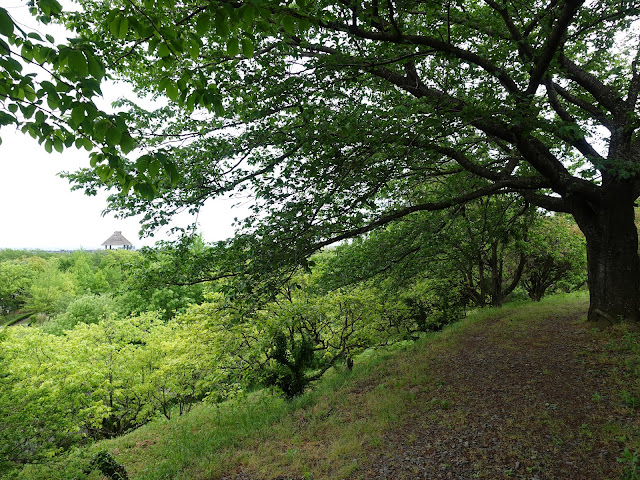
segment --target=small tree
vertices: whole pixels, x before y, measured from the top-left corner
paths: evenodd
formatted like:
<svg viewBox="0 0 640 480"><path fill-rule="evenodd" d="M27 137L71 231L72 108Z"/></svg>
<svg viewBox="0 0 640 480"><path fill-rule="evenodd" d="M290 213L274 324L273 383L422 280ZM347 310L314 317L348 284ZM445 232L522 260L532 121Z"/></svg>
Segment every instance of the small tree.
<svg viewBox="0 0 640 480"><path fill-rule="evenodd" d="M548 290L554 290L560 288L567 291L573 290L585 284L587 280L586 267L585 239L575 224L562 215L539 217L529 230L527 244L522 246L526 253L527 263L523 283L524 288L532 299L539 301Z"/></svg>
<svg viewBox="0 0 640 480"><path fill-rule="evenodd" d="M25 261L15 260L5 260L0 263L0 315L19 308L25 303L28 291L35 275L35 272L29 268L29 264Z"/></svg>

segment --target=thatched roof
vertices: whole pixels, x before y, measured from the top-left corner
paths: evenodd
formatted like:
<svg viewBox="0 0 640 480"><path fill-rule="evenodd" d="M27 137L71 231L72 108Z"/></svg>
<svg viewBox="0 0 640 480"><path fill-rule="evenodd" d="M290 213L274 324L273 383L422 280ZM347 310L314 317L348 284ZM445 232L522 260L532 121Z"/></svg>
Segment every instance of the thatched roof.
<svg viewBox="0 0 640 480"><path fill-rule="evenodd" d="M106 241L101 244L107 246L132 246L133 244L123 236L121 231L115 231Z"/></svg>

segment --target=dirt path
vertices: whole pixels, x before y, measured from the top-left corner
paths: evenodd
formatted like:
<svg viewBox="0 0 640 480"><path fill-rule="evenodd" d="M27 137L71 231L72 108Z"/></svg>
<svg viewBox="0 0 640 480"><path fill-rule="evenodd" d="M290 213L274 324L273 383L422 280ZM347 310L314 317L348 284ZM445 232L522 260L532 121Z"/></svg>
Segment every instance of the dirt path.
<svg viewBox="0 0 640 480"><path fill-rule="evenodd" d="M437 397L432 399L433 391L422 393L424 405L437 403L439 408L413 413L401 426L386 434L382 445L370 452L370 465L356 478L371 479L493 479L512 478L532 480L562 479L577 480L619 478L622 466L617 462L623 440L605 443L600 433L630 422L638 423L637 413L622 403L619 386L609 373L616 367L607 357L608 337L588 330L589 326L573 315L510 327L508 318L475 326L466 332L457 349L430 361L425 367L436 373Z"/></svg>

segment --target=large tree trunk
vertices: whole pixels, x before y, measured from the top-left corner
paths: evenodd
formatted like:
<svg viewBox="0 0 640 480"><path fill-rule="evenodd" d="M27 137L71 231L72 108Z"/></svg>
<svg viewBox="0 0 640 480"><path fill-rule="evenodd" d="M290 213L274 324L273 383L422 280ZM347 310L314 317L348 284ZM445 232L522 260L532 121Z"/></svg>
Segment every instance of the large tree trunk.
<svg viewBox="0 0 640 480"><path fill-rule="evenodd" d="M599 203L583 201L574 203L574 216L587 241L588 280L590 293L590 306L588 318L602 327L623 321L640 321L640 259L638 255L638 236L634 216L634 199L629 188L621 187L609 190L610 194Z"/></svg>

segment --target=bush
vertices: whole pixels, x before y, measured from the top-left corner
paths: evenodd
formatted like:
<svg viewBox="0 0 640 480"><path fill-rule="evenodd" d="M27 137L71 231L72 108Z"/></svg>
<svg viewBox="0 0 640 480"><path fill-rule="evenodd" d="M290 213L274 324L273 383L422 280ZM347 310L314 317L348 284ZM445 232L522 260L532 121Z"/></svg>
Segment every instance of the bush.
<svg viewBox="0 0 640 480"><path fill-rule="evenodd" d="M84 295L70 302L65 312L46 323L42 328L47 332L59 335L64 331L73 329L78 323L94 324L106 319L115 314L116 306L114 301L109 295Z"/></svg>

